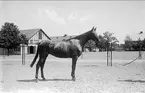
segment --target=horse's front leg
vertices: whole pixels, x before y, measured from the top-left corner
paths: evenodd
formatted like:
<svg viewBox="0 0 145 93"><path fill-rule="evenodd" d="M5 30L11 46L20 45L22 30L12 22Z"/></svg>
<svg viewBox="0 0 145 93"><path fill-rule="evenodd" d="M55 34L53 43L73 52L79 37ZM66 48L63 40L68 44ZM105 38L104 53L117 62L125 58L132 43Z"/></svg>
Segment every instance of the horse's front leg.
<svg viewBox="0 0 145 93"><path fill-rule="evenodd" d="M75 81L75 72L76 64L78 57L76 56L72 58L72 73L71 71L72 80Z"/></svg>

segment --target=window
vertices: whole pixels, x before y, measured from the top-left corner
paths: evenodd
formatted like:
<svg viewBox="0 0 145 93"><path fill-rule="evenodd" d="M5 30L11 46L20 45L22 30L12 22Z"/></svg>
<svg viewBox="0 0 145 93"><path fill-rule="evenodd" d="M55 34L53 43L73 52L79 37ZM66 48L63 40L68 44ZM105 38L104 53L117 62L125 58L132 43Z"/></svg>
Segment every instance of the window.
<svg viewBox="0 0 145 93"><path fill-rule="evenodd" d="M39 31L39 39L42 39L42 33L43 32Z"/></svg>
<svg viewBox="0 0 145 93"><path fill-rule="evenodd" d="M30 40L30 44L34 43L33 42L33 40Z"/></svg>

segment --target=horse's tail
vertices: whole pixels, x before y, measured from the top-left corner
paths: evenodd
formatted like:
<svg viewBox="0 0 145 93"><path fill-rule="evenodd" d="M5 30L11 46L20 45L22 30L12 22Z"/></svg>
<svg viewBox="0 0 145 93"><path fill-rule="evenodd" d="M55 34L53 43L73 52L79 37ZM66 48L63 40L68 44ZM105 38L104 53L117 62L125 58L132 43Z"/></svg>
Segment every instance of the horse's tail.
<svg viewBox="0 0 145 93"><path fill-rule="evenodd" d="M30 63L30 67L34 67L33 66L38 56L39 47L39 43L38 46L36 54L31 64Z"/></svg>

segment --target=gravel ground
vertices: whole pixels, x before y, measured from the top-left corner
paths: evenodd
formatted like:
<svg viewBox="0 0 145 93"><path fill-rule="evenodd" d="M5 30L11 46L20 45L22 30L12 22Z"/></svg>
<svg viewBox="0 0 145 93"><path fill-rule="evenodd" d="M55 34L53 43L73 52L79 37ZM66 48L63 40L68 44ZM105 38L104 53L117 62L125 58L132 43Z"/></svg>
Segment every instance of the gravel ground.
<svg viewBox="0 0 145 93"><path fill-rule="evenodd" d="M1 73L0 74L1 78L0 79L1 80L0 85L1 92L22 93L53 93L145 93L145 62L144 57L142 60L138 60L133 63L126 66L121 66L132 59L114 59L113 62L113 66L106 66L106 60L103 54L100 54L100 58L97 58L93 55L98 55L94 53L88 53L83 55L83 58L80 57L77 64L76 73L76 80L74 83L71 79L70 73L71 71L71 59L63 59L55 58L51 56L49 56L46 62L44 69L44 74L46 78L46 81L42 81L40 77L40 72L39 75L40 80L37 84L34 79L35 73L35 66L32 68L29 67L29 65L33 59L34 55L27 55L26 58L26 65L22 66L21 63L21 56L17 55L18 56L11 56L3 58L4 57L0 57L2 59L0 62Z"/></svg>

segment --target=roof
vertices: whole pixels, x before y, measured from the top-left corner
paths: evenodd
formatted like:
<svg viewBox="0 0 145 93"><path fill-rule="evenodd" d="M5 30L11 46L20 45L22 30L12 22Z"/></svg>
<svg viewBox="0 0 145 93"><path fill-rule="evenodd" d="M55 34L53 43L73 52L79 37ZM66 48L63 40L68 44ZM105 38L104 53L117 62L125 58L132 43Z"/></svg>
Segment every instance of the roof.
<svg viewBox="0 0 145 93"><path fill-rule="evenodd" d="M20 33L25 34L23 35L27 35L25 36L29 39L34 36L37 32L41 31L45 34L48 39L50 39L47 35L41 28L36 28L38 29L32 29L20 30Z"/></svg>
<svg viewBox="0 0 145 93"><path fill-rule="evenodd" d="M49 38L53 41L55 41L57 42L69 39L75 36L54 36Z"/></svg>

